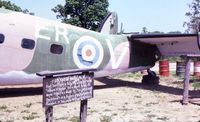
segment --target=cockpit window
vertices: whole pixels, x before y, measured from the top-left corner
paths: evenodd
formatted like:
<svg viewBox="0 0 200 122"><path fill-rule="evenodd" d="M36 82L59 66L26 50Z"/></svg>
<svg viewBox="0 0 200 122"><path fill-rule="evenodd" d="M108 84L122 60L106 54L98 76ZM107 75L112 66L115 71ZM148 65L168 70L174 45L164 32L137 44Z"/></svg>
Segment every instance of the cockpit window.
<svg viewBox="0 0 200 122"><path fill-rule="evenodd" d="M5 36L4 35L0 33L0 44L4 42Z"/></svg>
<svg viewBox="0 0 200 122"><path fill-rule="evenodd" d="M35 41L31 39L24 38L23 40L22 38L22 43L21 44L22 48L29 49L34 49L35 45Z"/></svg>
<svg viewBox="0 0 200 122"><path fill-rule="evenodd" d="M63 50L63 46L62 45L52 44L50 48L51 53L56 54L62 54Z"/></svg>

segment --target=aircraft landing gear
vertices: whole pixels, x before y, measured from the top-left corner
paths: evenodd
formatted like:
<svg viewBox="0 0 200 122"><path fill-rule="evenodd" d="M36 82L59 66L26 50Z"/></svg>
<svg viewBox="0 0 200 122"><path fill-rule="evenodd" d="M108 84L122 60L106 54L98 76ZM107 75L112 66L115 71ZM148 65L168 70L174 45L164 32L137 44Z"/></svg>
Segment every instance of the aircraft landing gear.
<svg viewBox="0 0 200 122"><path fill-rule="evenodd" d="M142 79L142 84L154 85L158 85L159 83L159 77L155 75L157 74L155 72L150 70L150 69L147 70L148 74L149 75L144 75Z"/></svg>

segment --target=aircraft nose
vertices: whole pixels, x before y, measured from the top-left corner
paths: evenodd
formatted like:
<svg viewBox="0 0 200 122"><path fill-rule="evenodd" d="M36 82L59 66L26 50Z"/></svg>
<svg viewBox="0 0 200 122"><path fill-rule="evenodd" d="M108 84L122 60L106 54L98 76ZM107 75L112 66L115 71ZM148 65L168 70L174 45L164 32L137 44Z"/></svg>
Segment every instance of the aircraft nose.
<svg viewBox="0 0 200 122"><path fill-rule="evenodd" d="M9 65L9 61L8 57L9 57L7 54L5 47L6 47L4 44L5 38L4 34L0 33L0 57L1 61L0 66L0 73L2 73L6 71L7 68L8 70Z"/></svg>

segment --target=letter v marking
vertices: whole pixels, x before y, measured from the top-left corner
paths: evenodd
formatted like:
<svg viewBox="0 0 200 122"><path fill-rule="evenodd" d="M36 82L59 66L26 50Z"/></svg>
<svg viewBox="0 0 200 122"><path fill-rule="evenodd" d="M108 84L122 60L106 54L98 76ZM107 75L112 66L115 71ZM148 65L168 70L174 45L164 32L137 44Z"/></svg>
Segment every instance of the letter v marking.
<svg viewBox="0 0 200 122"><path fill-rule="evenodd" d="M107 42L111 57L111 59L112 69L116 69L120 67L118 66L122 63L123 59L125 56L128 50L125 48L121 49L124 51L121 52L119 57L117 61L114 53L114 50L110 41L111 40L106 39L106 43Z"/></svg>

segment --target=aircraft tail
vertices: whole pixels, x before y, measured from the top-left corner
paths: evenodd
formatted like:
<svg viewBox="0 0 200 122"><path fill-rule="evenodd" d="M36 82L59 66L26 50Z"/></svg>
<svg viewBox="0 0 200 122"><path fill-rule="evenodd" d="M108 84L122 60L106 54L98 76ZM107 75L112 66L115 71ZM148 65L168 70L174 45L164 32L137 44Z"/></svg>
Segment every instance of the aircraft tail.
<svg viewBox="0 0 200 122"><path fill-rule="evenodd" d="M99 32L106 34L117 34L118 30L118 17L116 12L112 12L108 14L102 22L99 28Z"/></svg>

